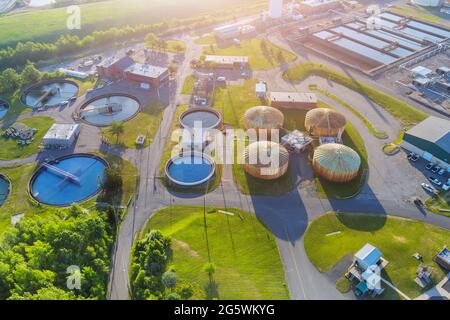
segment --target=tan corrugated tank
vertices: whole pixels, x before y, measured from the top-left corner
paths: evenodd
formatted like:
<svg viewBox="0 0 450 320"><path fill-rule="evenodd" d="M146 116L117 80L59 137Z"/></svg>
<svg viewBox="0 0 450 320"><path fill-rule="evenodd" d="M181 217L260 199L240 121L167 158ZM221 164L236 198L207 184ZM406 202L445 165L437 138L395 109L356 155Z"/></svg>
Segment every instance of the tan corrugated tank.
<svg viewBox="0 0 450 320"><path fill-rule="evenodd" d="M250 175L257 178L265 180L274 180L284 175L287 171L289 164L289 153L284 147L277 143L269 141L258 141L250 144L244 151L244 158L245 162L244 167L245 171ZM279 162L277 168L271 168L272 164L271 163L267 163L259 156L262 154L264 158L266 153L268 158L275 156L274 152L278 153Z"/></svg>
<svg viewBox="0 0 450 320"><path fill-rule="evenodd" d="M306 114L305 121L305 128L312 136L325 137L335 137L340 135L343 131L346 124L346 119L343 115L336 111L331 109L323 108L318 108L310 111Z"/></svg>
<svg viewBox="0 0 450 320"><path fill-rule="evenodd" d="M358 175L361 164L361 159L357 152L347 146L340 144L332 143L322 145L315 149L314 155L312 163L315 172L327 180L334 182L342 183L351 181Z"/></svg>
<svg viewBox="0 0 450 320"><path fill-rule="evenodd" d="M278 129L282 128L284 121L284 114L277 109L267 106L257 106L249 109L244 113L243 119L244 125L246 129L253 129L257 130L258 135L266 129L269 138L271 135L271 130Z"/></svg>

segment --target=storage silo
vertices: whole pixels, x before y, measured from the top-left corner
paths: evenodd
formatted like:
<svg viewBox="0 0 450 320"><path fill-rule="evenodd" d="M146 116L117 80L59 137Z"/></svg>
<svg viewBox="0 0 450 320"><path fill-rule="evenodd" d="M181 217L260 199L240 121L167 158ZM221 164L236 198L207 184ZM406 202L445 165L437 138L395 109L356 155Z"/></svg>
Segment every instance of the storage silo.
<svg viewBox="0 0 450 320"><path fill-rule="evenodd" d="M352 149L342 144L331 143L322 145L315 149L314 155L312 163L315 172L327 180L332 182L343 183L351 181L358 175L361 164L361 159L358 153Z"/></svg>
<svg viewBox="0 0 450 320"><path fill-rule="evenodd" d="M283 0L269 0L269 17L273 19L278 19L282 17L283 9Z"/></svg>
<svg viewBox="0 0 450 320"><path fill-rule="evenodd" d="M244 170L250 175L256 178L266 180L274 180L284 175L287 171L289 164L289 153L284 147L277 143L269 141L258 141L250 144L244 151ZM278 159L278 165L272 163L267 159Z"/></svg>
<svg viewBox="0 0 450 320"><path fill-rule="evenodd" d="M318 108L310 111L306 114L305 121L305 128L312 136L321 137L338 137L340 138L344 130L346 123L346 118L340 113L332 109L324 108Z"/></svg>
<svg viewBox="0 0 450 320"><path fill-rule="evenodd" d="M244 115L243 119L244 125L246 129L256 129L258 136L262 132L267 132L267 137L271 137L272 133L272 130L278 130L283 127L284 119L284 114L277 109L267 106L257 106L247 110Z"/></svg>

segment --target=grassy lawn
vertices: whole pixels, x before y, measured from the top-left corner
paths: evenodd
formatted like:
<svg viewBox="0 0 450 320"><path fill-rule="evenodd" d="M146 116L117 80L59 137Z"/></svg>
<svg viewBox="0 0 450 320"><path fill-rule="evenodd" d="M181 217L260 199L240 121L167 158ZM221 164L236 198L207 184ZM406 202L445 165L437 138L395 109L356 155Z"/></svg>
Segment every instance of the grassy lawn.
<svg viewBox="0 0 450 320"><path fill-rule="evenodd" d="M439 9L433 8L427 8L415 5L414 6L408 5L409 6L395 7L390 9L392 12L413 17L427 22L434 23L443 24L449 26L450 24L445 18L445 14L440 14Z"/></svg>
<svg viewBox="0 0 450 320"><path fill-rule="evenodd" d="M31 128L35 128L38 130L33 140L30 144L26 146L22 146L18 144L18 140L14 139L8 139L3 137L3 133L7 128L3 128L0 132L0 146L1 144L0 153L0 159L5 160L10 160L23 158L31 155L39 151L39 147L42 139L50 127L53 125L54 121L51 117L30 117L17 122L25 124Z"/></svg>
<svg viewBox="0 0 450 320"><path fill-rule="evenodd" d="M202 36L195 40L195 43L201 45L207 45L216 44L216 39L214 35L212 34L207 34L209 35Z"/></svg>
<svg viewBox="0 0 450 320"><path fill-rule="evenodd" d="M87 90L90 89L94 88L94 87L96 83L96 79L94 78L89 78L82 80L81 79L67 78L67 79L76 82L79 87L78 97L84 95Z"/></svg>
<svg viewBox="0 0 450 320"><path fill-rule="evenodd" d="M108 139L111 143L129 148L136 148L136 138L141 134L146 135L145 147L150 145L159 127L163 115L164 107L159 101L152 101L149 105L143 108L135 117L128 121L123 123L124 129L124 133L118 136L118 140L116 135L112 134L109 127L103 129L102 133L104 137Z"/></svg>
<svg viewBox="0 0 450 320"><path fill-rule="evenodd" d="M191 284L194 289L193 299L210 299L217 298L222 300L231 299L241 300L246 299L254 300L289 299L288 289L285 285L284 273L275 239L270 231L252 214L234 209L227 209L228 212L234 212L234 217L218 213L218 208L207 208L206 218L207 238L205 238L205 221L202 207L192 207L176 206L163 209L154 214L148 222L144 232L154 229L160 230L164 235L172 237L173 258L172 263L179 280ZM208 255L211 261L217 267L214 276L214 283L210 283L207 273L203 271L204 265L209 262Z"/></svg>
<svg viewBox="0 0 450 320"><path fill-rule="evenodd" d="M364 214L343 214L329 213L311 222L305 234L305 249L309 259L320 272L328 272L346 255L355 253L368 242L378 248L389 262L382 276L411 298L415 298L422 293L421 289L414 281L419 263L412 255L418 251L423 257L423 262L433 268L433 279L436 283L443 279L445 274L440 267L431 260L444 245L448 245L450 234L448 230L440 228L421 222L387 216ZM396 293L388 291L379 298L386 299L393 298L400 299Z"/></svg>
<svg viewBox="0 0 450 320"><path fill-rule="evenodd" d="M204 48L203 54L208 55L226 55L230 56L237 55L248 56L249 60L249 64L252 70L268 70L277 67L284 62L293 62L296 58L294 53L285 50L265 40L266 48L262 47L263 40L255 38L254 39L242 40L240 45L231 45L227 47L221 47L217 44L212 44ZM280 54L282 55L283 59L279 59Z"/></svg>
<svg viewBox="0 0 450 320"><path fill-rule="evenodd" d="M0 207L0 236L8 225L10 225L11 216L20 213L24 213L28 216L32 216L37 214L52 213L52 207L42 205L35 201L28 193L30 179L37 168L36 164L30 164L9 168L0 168L0 173L8 177L11 182L11 192L3 206ZM121 191L116 199L116 203L122 205L126 206L130 198L135 192L138 179L138 172L134 165L129 162L124 160L117 156L110 154L98 153L96 154L107 160L110 165L116 165L120 168L123 184ZM94 206L96 201L102 202L111 201L111 199L106 199L101 193L95 197L87 200L82 204L86 207Z"/></svg>
<svg viewBox="0 0 450 320"><path fill-rule="evenodd" d="M430 197L430 198L426 200L426 208L431 211L445 216L450 217L450 197L450 191L443 191L439 193L437 197ZM441 209L448 210L449 210L449 211L441 211Z"/></svg>
<svg viewBox="0 0 450 320"><path fill-rule="evenodd" d="M386 133L387 132L377 130L377 129L373 127L372 123L369 121L362 115L358 112L356 108L355 108L338 97L332 94L325 90L320 88L316 85L309 85L310 89L326 96L334 100L335 101L348 109L362 121L366 126L371 134L378 138L383 139L388 137Z"/></svg>
<svg viewBox="0 0 450 320"><path fill-rule="evenodd" d="M360 155L361 161L361 166L359 174L353 181L344 184L334 183L326 180L315 174L315 181L319 195L325 196L328 198L332 198L343 199L350 198L357 195L365 183L368 171L368 158L367 151L365 147L364 141L355 127L348 120L347 122L343 136L343 143L354 150ZM320 103L320 107L329 107L321 102Z"/></svg>
<svg viewBox="0 0 450 320"><path fill-rule="evenodd" d="M184 41L180 40L167 40L167 47L166 51L174 53L185 54L186 50L186 44ZM178 51L176 49L178 45L181 49L182 50Z"/></svg>
<svg viewBox="0 0 450 320"><path fill-rule="evenodd" d="M364 95L386 110L399 120L404 127L409 127L422 121L428 116L425 113L419 110L405 102L384 93L370 86L352 79L338 72L328 68L320 64L312 63L301 63L291 68L284 72L283 76L285 80L293 82L299 82L305 79L311 75L319 76L330 80L336 82Z"/></svg>
<svg viewBox="0 0 450 320"><path fill-rule="evenodd" d="M195 80L193 76L192 75L188 75L190 76L187 76L184 82L182 89L181 94L190 95L192 94L194 88Z"/></svg>

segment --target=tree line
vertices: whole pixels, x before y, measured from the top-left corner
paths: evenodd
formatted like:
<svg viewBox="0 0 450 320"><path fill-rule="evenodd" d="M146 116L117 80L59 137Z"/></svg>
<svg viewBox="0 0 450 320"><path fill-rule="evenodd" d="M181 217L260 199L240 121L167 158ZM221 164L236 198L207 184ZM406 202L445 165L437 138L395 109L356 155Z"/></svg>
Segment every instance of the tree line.
<svg viewBox="0 0 450 320"><path fill-rule="evenodd" d="M62 35L53 43L36 42L32 41L22 42L17 43L15 47L9 47L0 50L0 71L9 68L21 68L29 62L36 62L48 60L71 54L78 51L91 48L113 42L124 41L151 33L157 33L161 38L173 34L187 32L192 30L209 26L218 23L225 19L207 16L208 18L202 17L188 18L188 19L165 21L149 25L141 24L133 26L128 25L121 28L112 28L102 31L96 31L83 37L75 35Z"/></svg>

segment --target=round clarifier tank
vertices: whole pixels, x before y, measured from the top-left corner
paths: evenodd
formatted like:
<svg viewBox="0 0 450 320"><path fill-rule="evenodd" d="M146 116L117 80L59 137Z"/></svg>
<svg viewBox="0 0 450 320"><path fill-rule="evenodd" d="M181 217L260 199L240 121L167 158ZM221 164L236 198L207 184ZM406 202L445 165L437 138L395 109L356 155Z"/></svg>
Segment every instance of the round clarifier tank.
<svg viewBox="0 0 450 320"><path fill-rule="evenodd" d="M34 108L39 108L45 106L45 105L50 107L57 106L64 102L65 102L78 95L79 87L75 82L67 80L48 80L36 84L26 89L21 99L23 103L29 107Z"/></svg>
<svg viewBox="0 0 450 320"><path fill-rule="evenodd" d="M0 174L0 206L2 206L6 200L9 195L10 191L10 181L4 175Z"/></svg>
<svg viewBox="0 0 450 320"><path fill-rule="evenodd" d="M9 110L10 107L8 102L2 99L0 99L0 120L4 118L7 114Z"/></svg>
<svg viewBox="0 0 450 320"><path fill-rule="evenodd" d="M81 108L79 112L80 118L89 124L97 126L107 126L114 122L122 122L132 119L140 110L140 104L137 98L130 95L118 94L114 94L110 95L105 95L94 98L86 102Z"/></svg>
<svg viewBox="0 0 450 320"><path fill-rule="evenodd" d="M179 121L182 127L188 129L194 128L197 123L197 127L205 129L220 129L222 126L222 117L220 113L213 109L205 108L197 107L199 108L190 108L182 113L180 116Z"/></svg>
<svg viewBox="0 0 450 320"><path fill-rule="evenodd" d="M193 152L195 153L183 154L173 158L168 161L165 167L165 172L168 179L173 183L179 186L188 187L202 185L211 179L215 173L215 164L214 160L205 154Z"/></svg>
<svg viewBox="0 0 450 320"><path fill-rule="evenodd" d="M66 206L83 201L94 196L101 190L101 186L105 175L105 170L108 165L102 158L88 154L75 154L70 156L64 157L48 163L44 163L36 172L33 176L30 183L30 191L32 196L38 201L44 204L55 206Z"/></svg>

